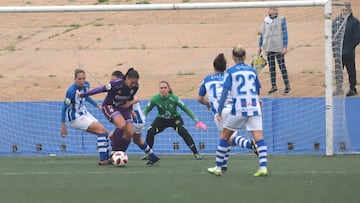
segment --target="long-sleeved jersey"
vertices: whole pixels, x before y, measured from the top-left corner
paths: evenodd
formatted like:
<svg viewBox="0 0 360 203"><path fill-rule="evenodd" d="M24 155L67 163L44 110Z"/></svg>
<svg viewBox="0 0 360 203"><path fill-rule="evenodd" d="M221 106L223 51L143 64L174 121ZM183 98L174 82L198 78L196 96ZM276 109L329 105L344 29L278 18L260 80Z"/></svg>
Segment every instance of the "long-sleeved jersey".
<svg viewBox="0 0 360 203"><path fill-rule="evenodd" d="M129 101L133 100L134 96L138 90L139 86L137 84L135 87L131 88L127 87L125 83L125 80L121 78L113 80L112 80L107 84L104 86L98 87L91 90L83 94L81 94L82 98L84 96L88 96L104 92L107 92L107 96L105 98L103 102L103 106L109 105L113 105L113 106L118 108L125 104L128 100Z"/></svg>
<svg viewBox="0 0 360 203"><path fill-rule="evenodd" d="M89 82L86 81L84 87L78 87L75 83L69 87L66 93L66 97L64 101L61 113L61 117L63 123L64 122L67 117L68 121L70 121L74 120L80 116L86 114L87 111L85 103L86 101L95 106L97 106L97 104L92 98L88 96L84 97L79 97L76 93L76 91L79 91L80 93L84 93L88 92L90 86Z"/></svg>
<svg viewBox="0 0 360 203"><path fill-rule="evenodd" d="M153 96L143 111L145 116L156 106L158 110L158 114L157 117L165 119L172 119L178 116L180 116L180 114L177 110L177 106L178 107L184 111L194 122L197 122L198 120L190 109L175 95L170 93L166 98L161 97L160 94Z"/></svg>

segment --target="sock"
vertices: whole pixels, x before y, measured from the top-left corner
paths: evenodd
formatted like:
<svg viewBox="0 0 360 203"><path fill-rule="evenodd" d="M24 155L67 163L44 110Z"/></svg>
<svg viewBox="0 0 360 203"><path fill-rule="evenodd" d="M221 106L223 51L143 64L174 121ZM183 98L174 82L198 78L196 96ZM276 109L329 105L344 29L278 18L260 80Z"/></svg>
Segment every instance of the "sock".
<svg viewBox="0 0 360 203"><path fill-rule="evenodd" d="M247 139L241 136L234 136L236 137L232 138L232 143L235 145L243 148L252 149L251 142Z"/></svg>
<svg viewBox="0 0 360 203"><path fill-rule="evenodd" d="M228 146L227 153L226 151L225 155L222 167L227 167L227 163L229 158L230 148L230 146Z"/></svg>
<svg viewBox="0 0 360 203"><path fill-rule="evenodd" d="M257 147L258 145L259 157L259 163L260 169L266 169L267 165L267 147L265 143L264 139L263 139L256 141Z"/></svg>
<svg viewBox="0 0 360 203"><path fill-rule="evenodd" d="M218 147L216 153L216 166L217 168L221 168L221 166L222 166L224 162L224 158L226 154L226 153L228 150L229 145L228 141L224 139L220 139Z"/></svg>
<svg viewBox="0 0 360 203"><path fill-rule="evenodd" d="M198 152L195 144L190 144L192 145L188 146L191 151L192 151L194 155L197 154L198 154Z"/></svg>
<svg viewBox="0 0 360 203"><path fill-rule="evenodd" d="M143 145L139 145L139 148L144 151L148 156L149 154L150 159L152 159L152 160L156 158L156 156L154 152L153 151L145 141Z"/></svg>
<svg viewBox="0 0 360 203"><path fill-rule="evenodd" d="M102 133L97 135L97 150L99 153L99 158L102 162L102 160L107 160L109 158L108 149L109 145L109 141L108 137L106 133Z"/></svg>

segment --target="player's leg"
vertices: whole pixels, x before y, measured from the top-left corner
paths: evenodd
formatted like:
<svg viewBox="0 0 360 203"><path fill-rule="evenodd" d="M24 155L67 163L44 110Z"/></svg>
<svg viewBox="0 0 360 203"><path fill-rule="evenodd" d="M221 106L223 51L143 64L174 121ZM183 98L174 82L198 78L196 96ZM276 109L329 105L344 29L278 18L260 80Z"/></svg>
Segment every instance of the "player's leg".
<svg viewBox="0 0 360 203"><path fill-rule="evenodd" d="M219 130L220 134L219 132L219 136L222 131L223 127L223 121L227 119L228 116L231 111L231 106L225 106L222 112L222 119L220 122L214 115L214 120L215 124ZM226 171L227 169L227 165L230 155L230 151L231 151L230 147L229 147L225 154L224 160L223 164L221 168L222 171ZM234 132L234 134L237 134L237 132Z"/></svg>
<svg viewBox="0 0 360 203"><path fill-rule="evenodd" d="M112 151L121 151L126 152L127 149L130 143L131 142L124 138L124 131L119 128L116 128L113 132L113 134L110 138L112 146Z"/></svg>
<svg viewBox="0 0 360 203"><path fill-rule="evenodd" d="M229 115L227 119L225 120L224 121L224 127L220 135L219 144L216 152L216 156L215 167L211 168L208 168L208 172L217 176L221 175L221 168L224 163L224 161L226 154L230 148L230 138L233 133L238 130L245 124L246 118L247 117Z"/></svg>
<svg viewBox="0 0 360 203"><path fill-rule="evenodd" d="M123 137L130 142L133 134L133 127L131 113L129 109L119 108L115 108L111 105L106 105L108 106L104 106L102 110L106 118L111 122L118 128L124 131L123 133Z"/></svg>
<svg viewBox="0 0 360 203"><path fill-rule="evenodd" d="M109 155L109 141L107 131L101 123L97 121L98 120L89 113L81 116L70 123L70 125L76 129L78 129L86 131L93 134L97 135L97 148L99 155L99 165L104 165L108 163Z"/></svg>
<svg viewBox="0 0 360 203"><path fill-rule="evenodd" d="M274 93L278 91L276 83L276 77L275 60L275 52L267 52L267 57L269 69L271 83L272 87L268 92L268 94L270 94Z"/></svg>
<svg viewBox="0 0 360 203"><path fill-rule="evenodd" d="M141 133L144 127L144 123L135 123L134 126L133 142L148 156L150 161L147 162L146 165L152 165L158 161L160 160L153 151L147 143L143 141Z"/></svg>
<svg viewBox="0 0 360 203"><path fill-rule="evenodd" d="M116 139L117 146L113 146L113 151L126 151L131 141L133 133L133 126L132 121L131 114L130 110L121 108L117 109L115 109L111 106L105 106L103 109L104 115L115 125L117 129L115 129L114 134L112 137L112 142L114 138L115 139Z"/></svg>
<svg viewBox="0 0 360 203"><path fill-rule="evenodd" d="M220 176L222 172L221 168L224 166L224 162L226 154L229 151L230 147L228 140L231 135L234 131L230 130L226 128L223 128L222 133L221 131L219 142L216 153L215 166L215 167L208 168L208 172L217 176Z"/></svg>
<svg viewBox="0 0 360 203"><path fill-rule="evenodd" d="M155 135L161 132L167 127L168 127L167 122L169 122L164 119L159 118L155 118L155 119L149 127L147 132L146 139L146 143L151 147L149 148L153 148L154 140Z"/></svg>
<svg viewBox="0 0 360 203"><path fill-rule="evenodd" d="M284 94L289 94L291 93L291 89L290 84L286 67L285 62L285 58L283 53L280 52L276 53L276 57L282 76L285 87Z"/></svg>
<svg viewBox="0 0 360 203"><path fill-rule="evenodd" d="M201 160L202 158L200 154L198 152L194 141L192 137L188 131L184 126L184 123L181 117L176 117L171 124L171 128L172 126L175 130L182 138L188 147L192 152L197 160Z"/></svg>
<svg viewBox="0 0 360 203"><path fill-rule="evenodd" d="M225 153L225 155L223 163L221 167L221 171L223 172L227 171L228 167L228 162L230 155L229 157L231 149L230 146Z"/></svg>
<svg viewBox="0 0 360 203"><path fill-rule="evenodd" d="M259 116L254 116L248 117L246 124L246 126L247 130L252 132L254 138L256 143L259 155L259 167L258 171L253 175L257 177L260 176L267 176L268 172L267 171L267 147L265 141L263 137L262 116L261 115Z"/></svg>

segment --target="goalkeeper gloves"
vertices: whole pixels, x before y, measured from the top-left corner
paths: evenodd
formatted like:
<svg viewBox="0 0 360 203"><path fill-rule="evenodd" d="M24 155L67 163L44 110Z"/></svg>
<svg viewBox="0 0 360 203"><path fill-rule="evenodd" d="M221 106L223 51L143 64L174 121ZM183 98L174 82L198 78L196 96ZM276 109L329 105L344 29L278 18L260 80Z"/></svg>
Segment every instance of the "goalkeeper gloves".
<svg viewBox="0 0 360 203"><path fill-rule="evenodd" d="M204 130L207 130L207 128L206 124L203 123L199 121L197 121L196 124L196 128L199 129L200 128Z"/></svg>

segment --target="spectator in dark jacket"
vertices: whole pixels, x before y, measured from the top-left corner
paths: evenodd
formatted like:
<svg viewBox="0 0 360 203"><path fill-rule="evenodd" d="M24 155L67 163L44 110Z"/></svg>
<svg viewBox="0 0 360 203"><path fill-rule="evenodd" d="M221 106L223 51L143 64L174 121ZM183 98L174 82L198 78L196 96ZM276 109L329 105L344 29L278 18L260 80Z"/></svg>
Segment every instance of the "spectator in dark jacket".
<svg viewBox="0 0 360 203"><path fill-rule="evenodd" d="M360 23L358 19L353 16L351 7L351 3L344 3L343 7L341 10L341 15L336 18L333 22L333 52L335 60L335 74L336 90L334 95L343 95L342 82L343 84L343 70L345 66L348 73L350 89L346 96L352 96L357 95L357 91L356 86L357 82L356 79L355 56L355 50L356 46L360 43Z"/></svg>

